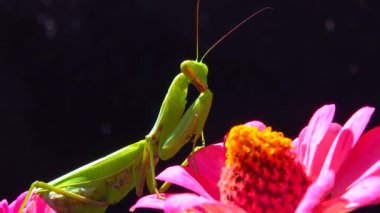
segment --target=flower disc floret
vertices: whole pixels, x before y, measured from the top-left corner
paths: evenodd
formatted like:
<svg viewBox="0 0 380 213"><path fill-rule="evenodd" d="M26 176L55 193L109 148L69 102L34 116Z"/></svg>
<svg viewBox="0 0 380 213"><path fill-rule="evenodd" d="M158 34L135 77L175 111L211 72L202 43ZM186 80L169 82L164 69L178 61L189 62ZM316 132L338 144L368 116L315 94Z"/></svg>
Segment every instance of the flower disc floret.
<svg viewBox="0 0 380 213"><path fill-rule="evenodd" d="M269 127L261 131L256 127L252 127L244 125L232 127L226 140L225 145L227 149L226 158L226 165L223 170L219 184L222 202L234 204L244 209L248 212L269 212L273 211L286 212L294 212L297 206L307 189L310 183L301 164L296 161L294 155L291 150L291 139L284 137L283 133L274 131Z"/></svg>

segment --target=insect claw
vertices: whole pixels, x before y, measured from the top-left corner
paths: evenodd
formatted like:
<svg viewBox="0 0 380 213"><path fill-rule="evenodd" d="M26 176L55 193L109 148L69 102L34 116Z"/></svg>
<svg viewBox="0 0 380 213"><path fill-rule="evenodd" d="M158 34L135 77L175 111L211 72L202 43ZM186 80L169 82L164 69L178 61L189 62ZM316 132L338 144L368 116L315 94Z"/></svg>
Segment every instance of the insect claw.
<svg viewBox="0 0 380 213"><path fill-rule="evenodd" d="M159 190L158 190L156 187L155 192L157 196L157 199L164 200L166 200L166 197L160 194Z"/></svg>

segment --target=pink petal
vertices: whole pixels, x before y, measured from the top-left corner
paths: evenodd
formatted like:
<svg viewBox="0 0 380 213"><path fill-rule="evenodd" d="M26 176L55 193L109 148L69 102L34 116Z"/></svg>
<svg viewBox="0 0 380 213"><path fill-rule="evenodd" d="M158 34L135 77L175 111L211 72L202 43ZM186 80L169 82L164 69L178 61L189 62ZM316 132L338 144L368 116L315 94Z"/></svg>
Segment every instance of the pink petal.
<svg viewBox="0 0 380 213"><path fill-rule="evenodd" d="M216 143L218 144L213 144L205 147L199 150L192 155L188 158L189 164L188 168L192 170L196 173L198 173L203 177L209 181L217 184L220 178L222 169L225 164L225 159L226 149L222 143ZM212 158L212 161L209 159Z"/></svg>
<svg viewBox="0 0 380 213"><path fill-rule="evenodd" d="M296 153L298 161L301 163L303 162L305 157L306 143L304 141L305 134L307 131L308 127L304 127L306 128L303 128L299 135L299 137L295 139L296 143L293 140L294 146L293 151Z"/></svg>
<svg viewBox="0 0 380 213"><path fill-rule="evenodd" d="M331 123L334 116L335 110L335 105L325 105L316 111L309 122L307 130L306 130L303 142L306 145L305 150L303 163L306 167L307 171L307 174L310 174L311 164L314 158L317 147L322 140Z"/></svg>
<svg viewBox="0 0 380 213"><path fill-rule="evenodd" d="M373 168L373 166L380 163L380 127L376 127L363 135L358 141L356 145L352 150L345 161L342 165L338 172L336 177L337 183L333 190L333 194L338 195L344 193L347 187L359 179L362 179L368 176L377 171L380 171L380 167ZM372 170L372 172L368 174L368 171ZM364 177L363 174L367 174Z"/></svg>
<svg viewBox="0 0 380 213"><path fill-rule="evenodd" d="M315 209L315 212L322 212L326 213L331 212L347 212L348 209L346 207L349 203L348 201L342 198L338 197L331 199L324 201Z"/></svg>
<svg viewBox="0 0 380 213"><path fill-rule="evenodd" d="M175 167L169 168L167 169L157 176L157 179L169 182L184 187L197 193L205 197L210 199L214 199L218 200L220 196L219 193L219 189L217 185L218 181L219 181L222 169L225 163L225 156L226 150L222 142L217 144L213 144L199 150L192 155L188 159L189 165L183 168ZM212 161L209 161L211 157Z"/></svg>
<svg viewBox="0 0 380 213"><path fill-rule="evenodd" d="M368 107L364 107L359 110L347 121L334 141L329 152L327 156L324 164L321 171L321 174L328 170L332 170L337 172L340 167L364 130L371 116L374 111L374 108Z"/></svg>
<svg viewBox="0 0 380 213"><path fill-rule="evenodd" d="M0 203L0 212L3 213L8 213L9 211L8 203L6 199L3 199Z"/></svg>
<svg viewBox="0 0 380 213"><path fill-rule="evenodd" d="M234 205L230 205L221 203L219 202L215 202L217 203L204 203L197 206L192 207L190 210L195 213L213 212L224 213L244 213L246 212L242 209Z"/></svg>
<svg viewBox="0 0 380 213"><path fill-rule="evenodd" d="M130 209L130 211L135 211L136 208L145 208L160 209L166 212L181 212L187 209L196 209L202 207L206 204L223 205L221 203L213 201L191 193L183 193L179 194L160 194L167 198L163 200L157 198L157 195L153 194L140 198ZM239 208L232 206L233 207L228 206L227 209L232 209L236 210ZM208 208L208 205L205 206Z"/></svg>
<svg viewBox="0 0 380 213"><path fill-rule="evenodd" d="M33 213L31 212L38 213L42 212L47 213L56 213L56 211L49 206L42 197L41 197L37 194L33 194L30 199L26 207L27 211L27 213Z"/></svg>
<svg viewBox="0 0 380 213"><path fill-rule="evenodd" d="M296 212L299 213L309 213L314 212L314 211L320 204L323 200L325 196L334 185L334 183L335 175L333 171L329 171L322 175L308 188L308 189L297 208Z"/></svg>
<svg viewBox="0 0 380 213"><path fill-rule="evenodd" d="M255 121L251 121L244 124L244 125L253 127L257 127L260 131L263 131L266 127L266 125L260 121L259 121L253 120Z"/></svg>
<svg viewBox="0 0 380 213"><path fill-rule="evenodd" d="M292 142L292 146L293 152L295 152L298 156L298 150L300 143L299 138L295 138Z"/></svg>
<svg viewBox="0 0 380 213"><path fill-rule="evenodd" d="M136 208L147 208L160 209L164 209L165 202L168 200L166 200L158 199L156 194L152 194L142 197L129 209L131 212L135 211ZM161 194L162 196L167 198L171 196L170 194Z"/></svg>
<svg viewBox="0 0 380 213"><path fill-rule="evenodd" d="M156 177L158 180L167 181L173 184L181 186L197 193L208 199L218 199L220 198L215 196L219 196L219 190L216 184L211 183L199 176L199 174L195 173L191 170L185 167L177 166L173 166L166 169Z"/></svg>
<svg viewBox="0 0 380 213"><path fill-rule="evenodd" d="M165 203L164 207L164 211L168 213L182 212L185 210L194 206L200 205L204 203L213 202L209 200L197 195L190 193L183 193L181 194L176 194L169 197Z"/></svg>
<svg viewBox="0 0 380 213"><path fill-rule="evenodd" d="M331 123L323 138L317 146L315 150L315 153L312 161L309 168L309 173L308 175L314 179L318 177L321 169L328 153L330 149L331 145L341 129L340 125L335 123Z"/></svg>
<svg viewBox="0 0 380 213"><path fill-rule="evenodd" d="M354 185L366 178L374 176L380 176L380 161L378 161L375 163L363 174L352 184L350 185Z"/></svg>
<svg viewBox="0 0 380 213"><path fill-rule="evenodd" d="M36 194L32 194L32 195L27 203L23 212L28 213L38 213L42 212L47 213L56 213L56 211L49 206L45 201L45 200L38 195ZM27 194L27 190L26 192L22 193L18 198L9 205L9 211L4 211L6 212L17 213L19 210ZM2 207L4 200L3 200L0 206L0 210L2 210Z"/></svg>
<svg viewBox="0 0 380 213"><path fill-rule="evenodd" d="M378 176L373 176L365 179L356 184L345 193L342 197L350 202L350 204L346 207L351 209L350 210L358 208L364 206L380 203L380 175Z"/></svg>
<svg viewBox="0 0 380 213"><path fill-rule="evenodd" d="M9 205L9 211L12 212L18 212L18 210L19 210L21 206L23 201L24 201L25 196L27 195L27 191L25 192L20 195L19 196L18 198Z"/></svg>

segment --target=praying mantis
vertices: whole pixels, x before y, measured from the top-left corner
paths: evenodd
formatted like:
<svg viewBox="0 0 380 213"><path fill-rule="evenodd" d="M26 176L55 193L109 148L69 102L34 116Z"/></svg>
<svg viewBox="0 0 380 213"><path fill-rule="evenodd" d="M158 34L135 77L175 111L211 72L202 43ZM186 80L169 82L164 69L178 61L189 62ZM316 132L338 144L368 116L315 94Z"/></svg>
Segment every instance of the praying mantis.
<svg viewBox="0 0 380 213"><path fill-rule="evenodd" d="M248 17L227 33L205 52L202 58L198 61L199 23L199 0L197 0L196 43L196 60L185 60L180 64L181 73L174 78L163 101L156 121L151 131L141 140L70 172L50 182L35 181L30 187L26 196L19 210L22 213L29 199L33 193L41 197L54 209L58 212L105 212L108 206L117 203L135 188L137 196L142 196L145 183L150 193L156 193L158 198L162 198L158 189L155 177L155 168L159 160L170 160L188 141L193 143L193 153L196 148L196 143L203 134L203 130L212 104L213 94L209 88L207 82L208 66L202 62L206 55L221 41L244 23L262 11L270 8L264 8ZM199 94L195 101L185 110L188 87L192 85L196 88ZM204 147L204 138L202 143Z"/></svg>

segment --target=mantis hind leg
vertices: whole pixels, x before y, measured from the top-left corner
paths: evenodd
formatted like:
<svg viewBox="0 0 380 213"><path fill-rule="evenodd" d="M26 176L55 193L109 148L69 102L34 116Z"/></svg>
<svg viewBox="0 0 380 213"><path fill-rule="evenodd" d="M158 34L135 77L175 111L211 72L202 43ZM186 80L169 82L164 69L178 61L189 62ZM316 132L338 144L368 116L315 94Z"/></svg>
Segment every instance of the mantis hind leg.
<svg viewBox="0 0 380 213"><path fill-rule="evenodd" d="M19 210L19 213L22 213L27 203L33 192L34 188L39 188L44 189L48 191L52 191L58 194L60 194L69 197L87 204L95 205L100 206L105 206L109 205L105 202L98 201L90 199L80 195L67 191L44 182L39 181L35 181L30 187L26 196Z"/></svg>

